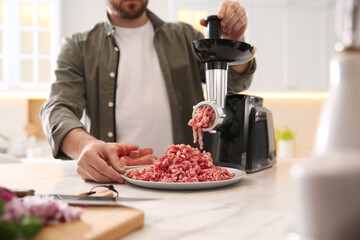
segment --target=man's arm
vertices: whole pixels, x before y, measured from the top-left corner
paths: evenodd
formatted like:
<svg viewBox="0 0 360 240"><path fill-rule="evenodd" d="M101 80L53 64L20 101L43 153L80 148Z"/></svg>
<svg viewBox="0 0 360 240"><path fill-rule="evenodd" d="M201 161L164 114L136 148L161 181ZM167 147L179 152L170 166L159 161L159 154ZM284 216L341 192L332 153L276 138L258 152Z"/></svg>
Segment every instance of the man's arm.
<svg viewBox="0 0 360 240"><path fill-rule="evenodd" d="M58 66L55 72L56 78L56 82L52 83L50 96L46 103L43 105L40 113L45 134L51 146L55 158L67 158L78 159L77 173L85 180L93 180L101 182L123 182L119 172L114 171L124 172L120 165L116 150L111 149L107 152L106 144L96 139L87 133L84 126L80 121L84 109L86 104L83 60L80 44L75 35L71 38L65 40L57 61ZM108 165L105 161L107 158L111 159L110 163L114 164L113 168ZM97 147L95 151L90 150L95 146Z"/></svg>
<svg viewBox="0 0 360 240"><path fill-rule="evenodd" d="M247 62L247 63L235 66L230 67L236 72L239 74L243 74L248 68L249 66L249 62Z"/></svg>
<svg viewBox="0 0 360 240"><path fill-rule="evenodd" d="M57 69L55 70L56 80L51 86L50 96L41 109L40 114L42 121L44 132L52 149L53 156L56 158L68 159L69 157L62 152L60 146L62 140L69 131L76 128L87 129L80 121L84 109L86 104L85 93L85 85L83 75L83 64L82 55L79 44L75 37L72 38L67 38L64 42L57 60Z"/></svg>

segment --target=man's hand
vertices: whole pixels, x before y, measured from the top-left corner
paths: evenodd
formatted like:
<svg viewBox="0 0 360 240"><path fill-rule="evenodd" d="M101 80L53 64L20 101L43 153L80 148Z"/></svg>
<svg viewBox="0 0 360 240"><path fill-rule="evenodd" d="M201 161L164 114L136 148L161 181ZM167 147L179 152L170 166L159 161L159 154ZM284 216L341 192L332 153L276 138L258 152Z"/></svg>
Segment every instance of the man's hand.
<svg viewBox="0 0 360 240"><path fill-rule="evenodd" d="M244 34L247 27L247 18L245 8L241 6L238 1L224 0L221 4L217 15L221 20L220 24L222 36L227 39L230 39L240 41L244 41ZM206 26L205 19L201 19L200 22L201 25Z"/></svg>
<svg viewBox="0 0 360 240"><path fill-rule="evenodd" d="M106 143L102 141L97 140L97 141L89 143L82 151L78 159L77 166L77 172L82 179L87 180L92 180L98 182L118 182L123 183L123 180L120 174L124 174L126 170L122 167L127 164L121 161L120 162L120 157L130 153L130 152L139 148L135 145L126 145L119 143Z"/></svg>
<svg viewBox="0 0 360 240"><path fill-rule="evenodd" d="M239 41L245 41L244 33L247 27L247 17L246 12L244 7L242 7L238 1L224 0L221 4L219 10L217 14L218 18L221 19L220 24L222 36L226 39L229 39ZM233 70L240 74L245 72L247 69L249 64L248 62L243 64L235 66L231 66ZM201 25L206 26L205 19L201 19L200 22Z"/></svg>
<svg viewBox="0 0 360 240"><path fill-rule="evenodd" d="M90 135L84 130L80 128L77 128L70 131L65 137L61 145L61 150L73 159L78 159L77 164L77 172L84 181L90 180L98 182L124 182L120 174L125 173L124 165L141 165L152 164L156 157L152 155L153 151L151 148L139 149L137 145L127 145L120 143L108 143L98 140ZM131 159L121 159L125 156Z"/></svg>

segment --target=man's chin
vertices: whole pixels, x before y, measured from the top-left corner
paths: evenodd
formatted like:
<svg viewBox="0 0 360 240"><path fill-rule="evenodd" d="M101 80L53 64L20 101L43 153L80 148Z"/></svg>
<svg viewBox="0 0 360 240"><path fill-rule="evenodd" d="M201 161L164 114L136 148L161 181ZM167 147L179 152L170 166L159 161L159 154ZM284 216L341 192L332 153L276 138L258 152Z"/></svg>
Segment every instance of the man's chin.
<svg viewBox="0 0 360 240"><path fill-rule="evenodd" d="M126 19L135 19L140 17L143 13L143 11L141 12L126 12L122 13L122 16L120 16Z"/></svg>
<svg viewBox="0 0 360 240"><path fill-rule="evenodd" d="M135 19L141 16L145 10L145 8L142 8L141 4L140 6L137 4L131 3L124 9L123 10L121 14L123 18L131 19Z"/></svg>

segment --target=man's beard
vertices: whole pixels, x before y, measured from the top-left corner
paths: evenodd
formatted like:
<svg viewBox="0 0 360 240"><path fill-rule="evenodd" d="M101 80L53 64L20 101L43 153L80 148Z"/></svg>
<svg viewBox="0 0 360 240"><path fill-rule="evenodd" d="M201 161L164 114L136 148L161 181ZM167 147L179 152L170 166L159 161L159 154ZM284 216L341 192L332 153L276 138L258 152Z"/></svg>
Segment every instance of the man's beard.
<svg viewBox="0 0 360 240"><path fill-rule="evenodd" d="M128 19L135 19L141 16L144 12L147 6L148 2L148 0L141 0L139 1L140 5L135 3L125 4L123 3L125 2L120 2L119 4L112 0L107 0L107 4L110 9L111 9L112 13L123 18Z"/></svg>

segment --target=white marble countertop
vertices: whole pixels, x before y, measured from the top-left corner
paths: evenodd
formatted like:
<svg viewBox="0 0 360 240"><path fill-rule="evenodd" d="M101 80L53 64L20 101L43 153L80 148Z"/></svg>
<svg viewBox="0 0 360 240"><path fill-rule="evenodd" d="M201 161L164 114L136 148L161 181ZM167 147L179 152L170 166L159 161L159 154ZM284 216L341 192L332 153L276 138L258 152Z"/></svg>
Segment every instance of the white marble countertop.
<svg viewBox="0 0 360 240"><path fill-rule="evenodd" d="M121 196L134 197L144 197L159 198L159 200L135 202L132 206L144 211L145 217L145 223L142 228L131 233L123 238L128 240L137 239L240 239L253 240L286 239L291 227L291 180L289 171L294 159L280 159L275 166L269 169L255 173L246 175L240 182L230 186L216 189L184 191L155 190L138 187L128 184L119 184L115 185ZM66 193L90 189L95 183L84 182L76 173L75 161L66 161L62 162L25 164L18 163L14 164L0 164L0 186L11 188L32 188L38 193Z"/></svg>

